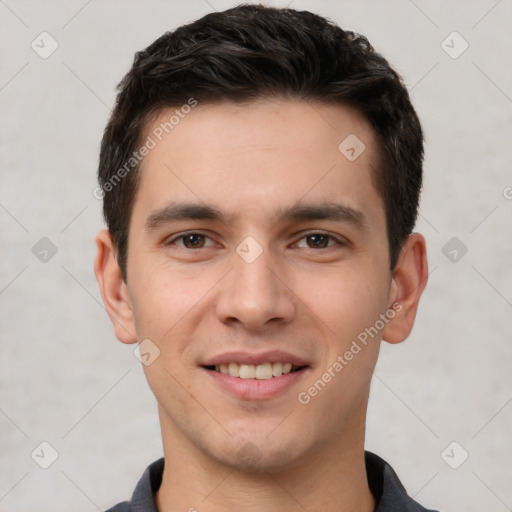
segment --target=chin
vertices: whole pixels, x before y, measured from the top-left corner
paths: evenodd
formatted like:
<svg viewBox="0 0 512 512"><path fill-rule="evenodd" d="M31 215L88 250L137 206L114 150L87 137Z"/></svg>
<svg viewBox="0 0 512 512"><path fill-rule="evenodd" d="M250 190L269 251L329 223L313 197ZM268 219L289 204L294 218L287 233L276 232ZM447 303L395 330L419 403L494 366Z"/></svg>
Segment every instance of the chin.
<svg viewBox="0 0 512 512"><path fill-rule="evenodd" d="M297 450L297 446L301 444L297 440L285 442L278 446L274 446L267 440L263 439L261 442L243 441L236 443L236 447L231 446L226 448L220 453L215 449L215 453L209 453L210 457L214 458L217 462L234 470L250 473L260 474L267 473L279 473L291 469L300 464L301 457Z"/></svg>

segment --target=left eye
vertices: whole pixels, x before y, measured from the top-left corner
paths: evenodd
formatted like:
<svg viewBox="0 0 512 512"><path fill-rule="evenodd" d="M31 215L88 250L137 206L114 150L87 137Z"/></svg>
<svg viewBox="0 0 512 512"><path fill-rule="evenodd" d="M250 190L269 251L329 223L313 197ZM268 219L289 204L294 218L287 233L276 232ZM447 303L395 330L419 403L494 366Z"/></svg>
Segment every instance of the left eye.
<svg viewBox="0 0 512 512"><path fill-rule="evenodd" d="M340 241L336 239L332 236L324 233L310 233L301 238L301 240L306 240L307 248L319 248L321 249L329 247L333 245L343 245ZM329 243L333 241L335 243Z"/></svg>

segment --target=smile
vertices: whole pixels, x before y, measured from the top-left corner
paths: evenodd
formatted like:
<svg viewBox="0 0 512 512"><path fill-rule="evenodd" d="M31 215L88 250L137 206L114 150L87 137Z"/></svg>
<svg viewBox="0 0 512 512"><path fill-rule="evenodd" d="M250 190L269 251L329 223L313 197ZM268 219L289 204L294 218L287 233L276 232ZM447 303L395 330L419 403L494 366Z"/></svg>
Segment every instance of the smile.
<svg viewBox="0 0 512 512"><path fill-rule="evenodd" d="M270 399L283 394L294 386L312 370L309 366L290 367L290 363L265 363L258 365L247 365L234 363L215 366L203 366L203 370L214 385L240 399L247 400L261 400ZM271 375L275 368L276 374L281 370L281 375ZM229 374L230 368L235 375ZM223 373L227 369L227 373Z"/></svg>
<svg viewBox="0 0 512 512"><path fill-rule="evenodd" d="M235 362L207 367L209 369L233 377L243 379L250 379L267 380L294 372L304 368L304 366L295 366L291 363L275 362L276 363L267 362L259 365L245 364L241 364Z"/></svg>

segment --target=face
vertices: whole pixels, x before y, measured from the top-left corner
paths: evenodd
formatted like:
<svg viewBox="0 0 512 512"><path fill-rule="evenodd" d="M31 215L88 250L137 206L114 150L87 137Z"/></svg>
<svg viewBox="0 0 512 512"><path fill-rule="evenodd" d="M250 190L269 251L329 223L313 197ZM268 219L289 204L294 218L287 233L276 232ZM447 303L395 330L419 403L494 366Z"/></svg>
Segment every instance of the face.
<svg viewBox="0 0 512 512"><path fill-rule="evenodd" d="M130 311L125 342L150 340L145 374L158 402L164 438L228 466L270 471L290 468L321 452L341 448L363 432L370 380L378 354L383 325L392 321L388 312L394 300L383 202L372 182L375 141L371 128L355 111L343 106L311 104L302 101L268 100L242 106L229 103L197 106L144 158L130 225L126 292ZM367 148L354 160L360 146L353 151L340 143L354 134ZM147 134L169 119L171 111L163 111Z"/></svg>

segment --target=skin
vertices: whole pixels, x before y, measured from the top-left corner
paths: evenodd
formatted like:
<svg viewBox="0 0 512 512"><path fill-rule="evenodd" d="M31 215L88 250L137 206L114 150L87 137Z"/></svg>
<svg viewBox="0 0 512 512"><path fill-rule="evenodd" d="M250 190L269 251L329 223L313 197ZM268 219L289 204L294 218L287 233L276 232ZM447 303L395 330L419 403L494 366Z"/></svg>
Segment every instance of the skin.
<svg viewBox="0 0 512 512"><path fill-rule="evenodd" d="M130 344L150 338L161 353L144 371L158 404L166 465L156 504L161 512L195 509L205 512L232 510L256 511L374 511L375 503L367 482L364 460L364 431L370 383L382 339L393 344L403 341L410 333L427 276L425 240L420 234L409 235L395 269L391 273L384 206L371 178L376 140L371 128L357 112L345 106L272 99L241 105L229 103L196 106L144 159L130 225L126 284L122 279L111 237L105 229L98 234L95 271L106 307L119 341ZM208 358L234 349L260 353L274 348L306 358L310 367L293 386L274 398L262 400L237 398L215 385L199 364ZM296 399L299 393L308 389L351 345L357 335L374 324L395 302L402 306L391 321L305 406ZM187 219L165 222L150 230L146 226L148 216L176 200L216 206L229 217L229 221ZM346 220L297 220L279 223L278 214L294 205L338 203L360 212L365 226ZM350 133L365 143L366 150L352 163L337 148ZM248 235L255 239L263 251L256 260L248 264L235 250ZM176 236L186 231L199 233L199 248ZM146 135L170 115L163 110ZM250 461L239 456L248 451L254 455Z"/></svg>

